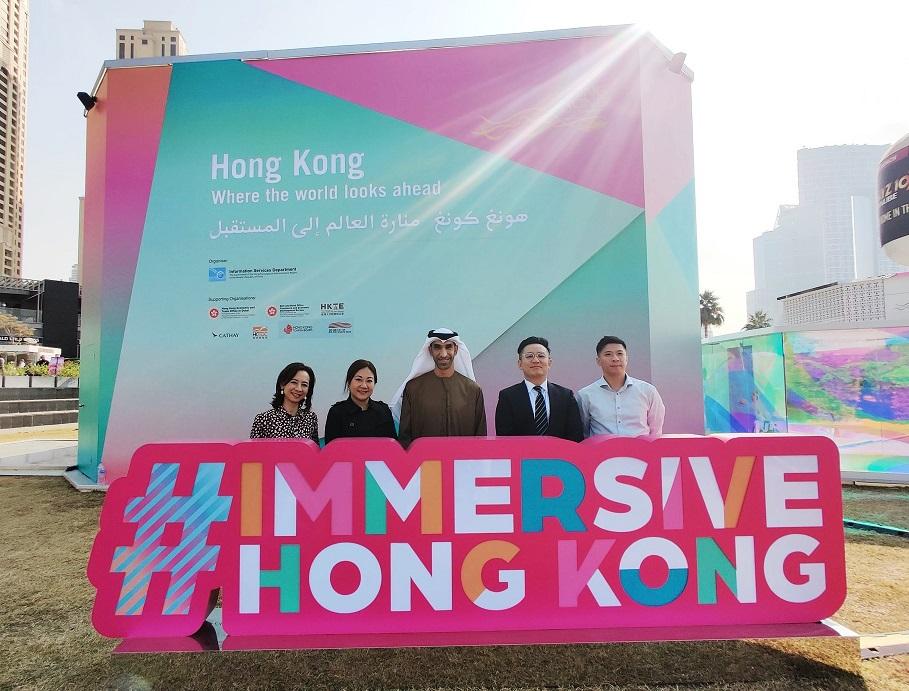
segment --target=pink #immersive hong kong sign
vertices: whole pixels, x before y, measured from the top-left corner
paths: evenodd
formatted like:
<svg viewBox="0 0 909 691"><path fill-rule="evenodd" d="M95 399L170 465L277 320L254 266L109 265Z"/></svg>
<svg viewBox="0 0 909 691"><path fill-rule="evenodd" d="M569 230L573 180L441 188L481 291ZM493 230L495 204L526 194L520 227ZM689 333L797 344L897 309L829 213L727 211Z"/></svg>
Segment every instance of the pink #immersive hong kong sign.
<svg viewBox="0 0 909 691"><path fill-rule="evenodd" d="M131 639L190 636L200 629L222 590L222 625L229 637L425 633L437 644L465 643L465 632L615 629L638 627L750 625L815 622L836 612L845 597L844 547L838 457L834 443L822 437L768 436L731 438L667 437L653 440L599 437L580 444L549 438L458 438L417 440L406 452L393 440L338 440L321 450L306 440L147 444L135 453L127 476L114 482L108 493L87 572L97 591L92 618L97 631L107 636Z"/></svg>

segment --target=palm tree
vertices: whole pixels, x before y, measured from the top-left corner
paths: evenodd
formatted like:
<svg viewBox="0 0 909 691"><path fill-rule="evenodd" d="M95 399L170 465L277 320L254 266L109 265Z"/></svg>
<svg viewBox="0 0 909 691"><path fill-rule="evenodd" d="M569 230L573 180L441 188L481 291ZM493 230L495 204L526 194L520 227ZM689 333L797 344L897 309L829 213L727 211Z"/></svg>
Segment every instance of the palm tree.
<svg viewBox="0 0 909 691"><path fill-rule="evenodd" d="M700 295L700 322L704 329L704 337L708 338L708 327L712 325L717 326L722 325L724 321L724 316L723 309L719 304L717 296L711 290L704 290Z"/></svg>
<svg viewBox="0 0 909 691"><path fill-rule="evenodd" d="M748 316L747 322L743 328L746 330L750 330L770 327L772 324L769 315L762 310L758 310Z"/></svg>

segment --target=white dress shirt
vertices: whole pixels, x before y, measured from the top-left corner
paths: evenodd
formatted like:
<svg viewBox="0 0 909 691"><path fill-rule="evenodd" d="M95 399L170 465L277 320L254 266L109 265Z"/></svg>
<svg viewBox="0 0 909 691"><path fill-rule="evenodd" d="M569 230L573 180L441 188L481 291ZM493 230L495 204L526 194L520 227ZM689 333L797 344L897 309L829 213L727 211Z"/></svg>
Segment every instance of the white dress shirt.
<svg viewBox="0 0 909 691"><path fill-rule="evenodd" d="M578 391L577 396L585 438L601 434L628 436L661 435L665 414L665 407L659 394L654 386L647 382L633 378L626 374L625 383L617 390L613 390L603 377Z"/></svg>
<svg viewBox="0 0 909 691"><path fill-rule="evenodd" d="M524 381L527 388L529 397L532 414L535 414L535 410L537 393L534 389L536 385L526 379ZM548 421L550 415L550 408L547 384L549 380L544 380L541 385L547 418Z"/></svg>

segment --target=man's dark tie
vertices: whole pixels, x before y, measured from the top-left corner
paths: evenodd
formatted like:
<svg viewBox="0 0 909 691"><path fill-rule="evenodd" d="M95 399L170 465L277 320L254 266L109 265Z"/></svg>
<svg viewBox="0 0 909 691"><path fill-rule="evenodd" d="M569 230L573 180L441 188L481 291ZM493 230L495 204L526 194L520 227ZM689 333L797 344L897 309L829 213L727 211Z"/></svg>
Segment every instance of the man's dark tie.
<svg viewBox="0 0 909 691"><path fill-rule="evenodd" d="M536 396L534 410L534 424L537 435L543 435L547 432L549 424L547 417L545 403L541 386L538 385L533 387L536 392Z"/></svg>

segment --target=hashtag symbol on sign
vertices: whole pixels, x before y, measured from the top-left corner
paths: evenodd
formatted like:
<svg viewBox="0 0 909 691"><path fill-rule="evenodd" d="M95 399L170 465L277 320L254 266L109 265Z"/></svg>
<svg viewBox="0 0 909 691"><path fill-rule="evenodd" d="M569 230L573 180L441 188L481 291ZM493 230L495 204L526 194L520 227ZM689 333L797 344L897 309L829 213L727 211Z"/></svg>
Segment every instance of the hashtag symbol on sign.
<svg viewBox="0 0 909 691"><path fill-rule="evenodd" d="M111 572L125 574L121 587L116 610L117 615L140 615L145 607L149 586L153 573L168 572L170 580L160 614L188 614L198 574L204 571L214 571L221 545L208 545L207 539L212 522L227 520L231 502L231 497L217 495L225 468L223 463L199 463L192 492L189 496L175 496L174 491L179 467L178 463L154 463L145 495L129 500L124 511L124 522L138 524L132 545L115 548ZM164 544L165 529L182 530L177 545Z"/></svg>

